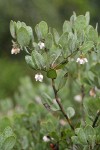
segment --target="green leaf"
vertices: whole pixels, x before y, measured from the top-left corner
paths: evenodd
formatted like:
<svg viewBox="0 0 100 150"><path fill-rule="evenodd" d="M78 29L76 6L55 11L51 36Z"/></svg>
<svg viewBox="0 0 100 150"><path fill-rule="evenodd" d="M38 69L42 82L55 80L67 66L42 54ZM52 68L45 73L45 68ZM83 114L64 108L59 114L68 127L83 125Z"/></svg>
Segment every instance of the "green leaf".
<svg viewBox="0 0 100 150"><path fill-rule="evenodd" d="M87 125L84 130L87 140L90 142L92 141L94 134L95 136L95 131L93 127L89 125Z"/></svg>
<svg viewBox="0 0 100 150"><path fill-rule="evenodd" d="M0 134L0 149L1 149L5 139L3 134Z"/></svg>
<svg viewBox="0 0 100 150"><path fill-rule="evenodd" d="M52 103L52 99L47 93L43 93L42 95L43 99L43 101L42 99L43 104L48 102L50 106Z"/></svg>
<svg viewBox="0 0 100 150"><path fill-rule="evenodd" d="M76 19L76 13L74 11L73 14L70 18L70 21L72 25L73 25Z"/></svg>
<svg viewBox="0 0 100 150"><path fill-rule="evenodd" d="M3 150L11 150L15 144L16 139L13 131L11 127L10 128L9 126L5 128L2 134L0 134L0 148Z"/></svg>
<svg viewBox="0 0 100 150"><path fill-rule="evenodd" d="M29 34L26 28L22 27L17 31L17 40L20 45L20 46L25 47L23 46L28 46L30 42L31 39Z"/></svg>
<svg viewBox="0 0 100 150"><path fill-rule="evenodd" d="M50 63L50 65L51 63L53 67L54 63L55 65L60 56L62 56L61 51L62 50L58 49L53 53L51 53L51 56L49 53Z"/></svg>
<svg viewBox="0 0 100 150"><path fill-rule="evenodd" d="M81 128L76 128L75 130L75 134L78 135L79 131Z"/></svg>
<svg viewBox="0 0 100 150"><path fill-rule="evenodd" d="M59 107L55 99L51 98L47 93L43 93L43 96L42 94L43 98L42 100L43 104L47 104L45 105L44 105L46 108L47 109L50 111L50 110L54 111L58 111L59 109ZM48 107L46 107L46 106L47 106Z"/></svg>
<svg viewBox="0 0 100 150"><path fill-rule="evenodd" d="M16 24L16 28L17 32L19 28L20 29L22 26L22 24L19 20ZM25 26L26 26L26 25L25 24Z"/></svg>
<svg viewBox="0 0 100 150"><path fill-rule="evenodd" d="M31 56L27 55L25 57L26 64L27 63L31 68L36 69L36 67L33 61Z"/></svg>
<svg viewBox="0 0 100 150"><path fill-rule="evenodd" d="M35 31L37 35L39 41L43 40L42 39L42 34L39 28L39 24L38 23L35 27Z"/></svg>
<svg viewBox="0 0 100 150"><path fill-rule="evenodd" d="M8 126L8 128L7 126L3 132L5 138L7 138L13 135L14 135L12 128Z"/></svg>
<svg viewBox="0 0 100 150"><path fill-rule="evenodd" d="M85 29L87 25L86 19L85 16L81 15L77 17L74 23L74 28L76 31L80 31Z"/></svg>
<svg viewBox="0 0 100 150"><path fill-rule="evenodd" d="M51 69L47 72L47 77L52 79L56 79L57 75L56 70L52 69Z"/></svg>
<svg viewBox="0 0 100 150"><path fill-rule="evenodd" d="M7 138L6 139L3 144L2 146L2 150L12 150L12 149L14 146L16 142L16 138L13 136L11 136Z"/></svg>
<svg viewBox="0 0 100 150"><path fill-rule="evenodd" d="M40 69L47 67L45 65L45 62L43 56L41 54L34 50L32 53L32 59L35 65L38 65L36 66Z"/></svg>
<svg viewBox="0 0 100 150"><path fill-rule="evenodd" d="M40 31L42 35L42 38L45 38L48 32L48 26L46 22L45 21L41 21L39 24L39 26L38 26Z"/></svg>
<svg viewBox="0 0 100 150"><path fill-rule="evenodd" d="M16 23L15 22L11 20L10 25L10 32L13 38L16 38Z"/></svg>
<svg viewBox="0 0 100 150"><path fill-rule="evenodd" d="M69 119L73 117L75 115L75 111L74 108L70 107L68 107L66 111L67 115Z"/></svg>
<svg viewBox="0 0 100 150"><path fill-rule="evenodd" d="M27 27L25 22L21 22L21 26L25 28Z"/></svg>
<svg viewBox="0 0 100 150"><path fill-rule="evenodd" d="M100 67L100 63L99 62L95 64L89 69L94 73L95 73L97 77L100 75L100 69L99 69Z"/></svg>
<svg viewBox="0 0 100 150"><path fill-rule="evenodd" d="M92 41L88 41L84 43L83 44L80 48L80 50L84 51L83 52L83 53L86 52L87 52L93 48L94 44L94 42Z"/></svg>
<svg viewBox="0 0 100 150"><path fill-rule="evenodd" d="M79 141L84 145L87 145L87 141L86 136L83 129L80 129L78 133L78 137Z"/></svg>
<svg viewBox="0 0 100 150"><path fill-rule="evenodd" d="M42 35L46 36L46 35L48 32L48 26L46 22L45 21L41 21L39 24L39 27L41 31Z"/></svg>
<svg viewBox="0 0 100 150"><path fill-rule="evenodd" d="M68 45L69 49L71 52L75 50L77 47L77 34L75 33L74 35L71 31L68 36Z"/></svg>
<svg viewBox="0 0 100 150"><path fill-rule="evenodd" d="M59 44L64 48L62 49L67 49L68 47L68 33L66 32L64 33L63 33L59 40Z"/></svg>
<svg viewBox="0 0 100 150"><path fill-rule="evenodd" d="M97 109L98 111L100 108L100 99L98 98L87 98L89 99L84 99L83 105L84 105L85 110L88 114L91 118L92 116L92 119L94 119L97 113Z"/></svg>
<svg viewBox="0 0 100 150"><path fill-rule="evenodd" d="M86 12L85 17L86 17L86 21L87 25L89 25L90 19L90 13L88 12Z"/></svg>
<svg viewBox="0 0 100 150"><path fill-rule="evenodd" d="M93 42L97 43L98 38L98 34L96 30L95 30L91 25L87 34L88 40L93 41Z"/></svg>
<svg viewBox="0 0 100 150"><path fill-rule="evenodd" d="M28 32L28 34L30 35L30 39L32 40L32 43L34 39L33 32L32 28L29 26L27 26L26 28Z"/></svg>
<svg viewBox="0 0 100 150"><path fill-rule="evenodd" d="M66 77L62 77L62 78L59 83L58 88L59 90L63 88L65 86L67 79Z"/></svg>
<svg viewBox="0 0 100 150"><path fill-rule="evenodd" d="M76 144L80 144L79 140L77 136L72 136L71 138L73 143Z"/></svg>
<svg viewBox="0 0 100 150"><path fill-rule="evenodd" d="M71 23L69 21L65 21L63 25L63 33L67 32L69 32L67 33L72 32L72 30Z"/></svg>
<svg viewBox="0 0 100 150"><path fill-rule="evenodd" d="M54 39L56 44L58 44L60 38L59 34L55 28L53 28Z"/></svg>
<svg viewBox="0 0 100 150"><path fill-rule="evenodd" d="M47 49L50 49L52 47L53 41L52 34L50 33L48 33L45 40L45 45Z"/></svg>

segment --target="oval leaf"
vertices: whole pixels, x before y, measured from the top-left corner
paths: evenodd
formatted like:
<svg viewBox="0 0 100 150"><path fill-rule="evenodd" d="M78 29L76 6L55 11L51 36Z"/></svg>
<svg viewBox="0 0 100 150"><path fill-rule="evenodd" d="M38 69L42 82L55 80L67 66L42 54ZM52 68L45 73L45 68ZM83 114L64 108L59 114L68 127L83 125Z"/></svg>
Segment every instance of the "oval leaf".
<svg viewBox="0 0 100 150"><path fill-rule="evenodd" d="M56 29L54 27L53 29L54 39L56 44L58 44L58 42L60 38L60 37Z"/></svg>
<svg viewBox="0 0 100 150"><path fill-rule="evenodd" d="M26 54L25 59L26 62L31 68L35 69L36 67L33 61L31 56L27 55Z"/></svg>
<svg viewBox="0 0 100 150"><path fill-rule="evenodd" d="M83 129L80 129L78 133L78 137L79 141L84 145L87 145L87 141L86 136Z"/></svg>
<svg viewBox="0 0 100 150"><path fill-rule="evenodd" d="M47 73L47 77L52 79L56 79L57 75L56 71L53 69L49 70Z"/></svg>
<svg viewBox="0 0 100 150"><path fill-rule="evenodd" d="M2 147L3 150L12 150L12 149L14 146L16 142L16 138L13 136L11 136L7 138L6 139L3 144Z"/></svg>
<svg viewBox="0 0 100 150"><path fill-rule="evenodd" d="M13 21L11 21L10 24L10 32L13 38L17 37L16 36L16 32L15 31L16 27L16 23Z"/></svg>
<svg viewBox="0 0 100 150"><path fill-rule="evenodd" d="M17 32L17 40L20 45L20 46L25 47L23 46L28 46L29 44L31 39L29 34L27 30L28 29L26 29L23 27L21 27Z"/></svg>
<svg viewBox="0 0 100 150"><path fill-rule="evenodd" d="M53 41L52 34L50 33L48 33L45 41L45 45L47 49L50 49L52 46Z"/></svg>
<svg viewBox="0 0 100 150"><path fill-rule="evenodd" d="M75 111L74 108L70 107L68 107L66 112L67 112L68 117L69 119L73 117L75 115Z"/></svg>
<svg viewBox="0 0 100 150"><path fill-rule="evenodd" d="M69 32L67 33L72 32L71 23L69 21L65 21L63 25L63 33L67 32Z"/></svg>
<svg viewBox="0 0 100 150"><path fill-rule="evenodd" d="M32 53L32 59L35 64L36 64L39 69L45 68L45 62L43 56L41 54L34 50Z"/></svg>
<svg viewBox="0 0 100 150"><path fill-rule="evenodd" d="M48 26L46 22L45 21L41 21L39 24L39 28L42 35L42 39L45 38L48 32Z"/></svg>
<svg viewBox="0 0 100 150"><path fill-rule="evenodd" d="M83 53L86 52L87 52L93 48L94 44L94 42L92 41L88 41L86 42L81 46L80 50L84 51L83 52Z"/></svg>
<svg viewBox="0 0 100 150"><path fill-rule="evenodd" d="M77 17L74 24L74 29L76 29L78 31L84 30L86 28L87 24L87 22L85 16L81 15Z"/></svg>

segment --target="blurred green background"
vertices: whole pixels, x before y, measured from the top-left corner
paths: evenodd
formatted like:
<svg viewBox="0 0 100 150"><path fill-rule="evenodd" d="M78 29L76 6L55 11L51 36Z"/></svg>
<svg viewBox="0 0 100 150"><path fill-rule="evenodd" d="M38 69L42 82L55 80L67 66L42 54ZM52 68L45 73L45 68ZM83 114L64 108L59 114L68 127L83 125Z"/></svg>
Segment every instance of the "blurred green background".
<svg viewBox="0 0 100 150"><path fill-rule="evenodd" d="M100 14L99 16L100 11L99 6L100 8L100 0L0 0L0 99L2 99L8 97L12 97L14 93L17 89L19 84L19 79L24 76L29 75L34 79L33 72L29 69L27 65L25 66L24 58L24 54L12 55L11 54L12 43L11 42L11 36L9 30L9 26L10 20L12 20L19 21L17 20L23 21L28 25L32 26L33 30L36 24L42 20L46 21L49 25L56 28L61 32L61 28L64 21L69 19L73 12L74 10L78 15L81 14L85 14L86 11L90 11L91 19L91 23L94 27L96 23L96 22L100 23Z"/></svg>

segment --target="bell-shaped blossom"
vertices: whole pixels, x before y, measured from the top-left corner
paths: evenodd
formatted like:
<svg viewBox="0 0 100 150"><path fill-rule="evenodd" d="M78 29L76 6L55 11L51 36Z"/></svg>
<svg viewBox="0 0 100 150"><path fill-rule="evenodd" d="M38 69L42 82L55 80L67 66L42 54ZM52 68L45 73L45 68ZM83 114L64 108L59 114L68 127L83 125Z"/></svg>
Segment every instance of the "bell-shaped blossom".
<svg viewBox="0 0 100 150"><path fill-rule="evenodd" d="M82 97L80 93L79 95L74 96L74 100L78 102L81 102L82 101Z"/></svg>
<svg viewBox="0 0 100 150"><path fill-rule="evenodd" d="M47 136L43 136L43 141L45 142L49 142L50 140L51 139Z"/></svg>
<svg viewBox="0 0 100 150"><path fill-rule="evenodd" d="M43 140L44 142L48 142L52 140L53 140L55 139L49 136L43 136Z"/></svg>
<svg viewBox="0 0 100 150"><path fill-rule="evenodd" d="M38 81L42 82L43 80L43 75L41 74L35 74L35 80Z"/></svg>
<svg viewBox="0 0 100 150"><path fill-rule="evenodd" d="M38 45L40 49L44 49L45 47L45 43L40 41L38 44Z"/></svg>
<svg viewBox="0 0 100 150"><path fill-rule="evenodd" d="M20 53L20 48L12 48L11 53L12 54L16 54Z"/></svg>
<svg viewBox="0 0 100 150"><path fill-rule="evenodd" d="M88 62L87 58L81 57L79 58L77 58L76 62L80 64L84 64Z"/></svg>

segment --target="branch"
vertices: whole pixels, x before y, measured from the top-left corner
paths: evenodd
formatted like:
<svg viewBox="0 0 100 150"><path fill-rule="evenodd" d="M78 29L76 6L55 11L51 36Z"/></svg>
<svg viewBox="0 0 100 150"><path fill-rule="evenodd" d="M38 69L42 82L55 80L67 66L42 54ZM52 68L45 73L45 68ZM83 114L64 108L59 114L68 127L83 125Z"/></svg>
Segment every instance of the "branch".
<svg viewBox="0 0 100 150"><path fill-rule="evenodd" d="M82 98L81 107L82 117L84 124L85 122L85 114L84 109L83 102L85 95L85 91L83 83L81 86L81 94Z"/></svg>
<svg viewBox="0 0 100 150"><path fill-rule="evenodd" d="M74 128L72 124L71 123L71 122L68 117L64 110L63 106L62 105L59 100L57 92L58 92L56 89L54 79L52 79L52 85L55 96L56 101L60 108L62 113L66 119L72 130L74 130Z"/></svg>
<svg viewBox="0 0 100 150"><path fill-rule="evenodd" d="M94 128L99 118L100 114L100 109L99 111L98 109L97 114L93 122L92 128L93 127Z"/></svg>

